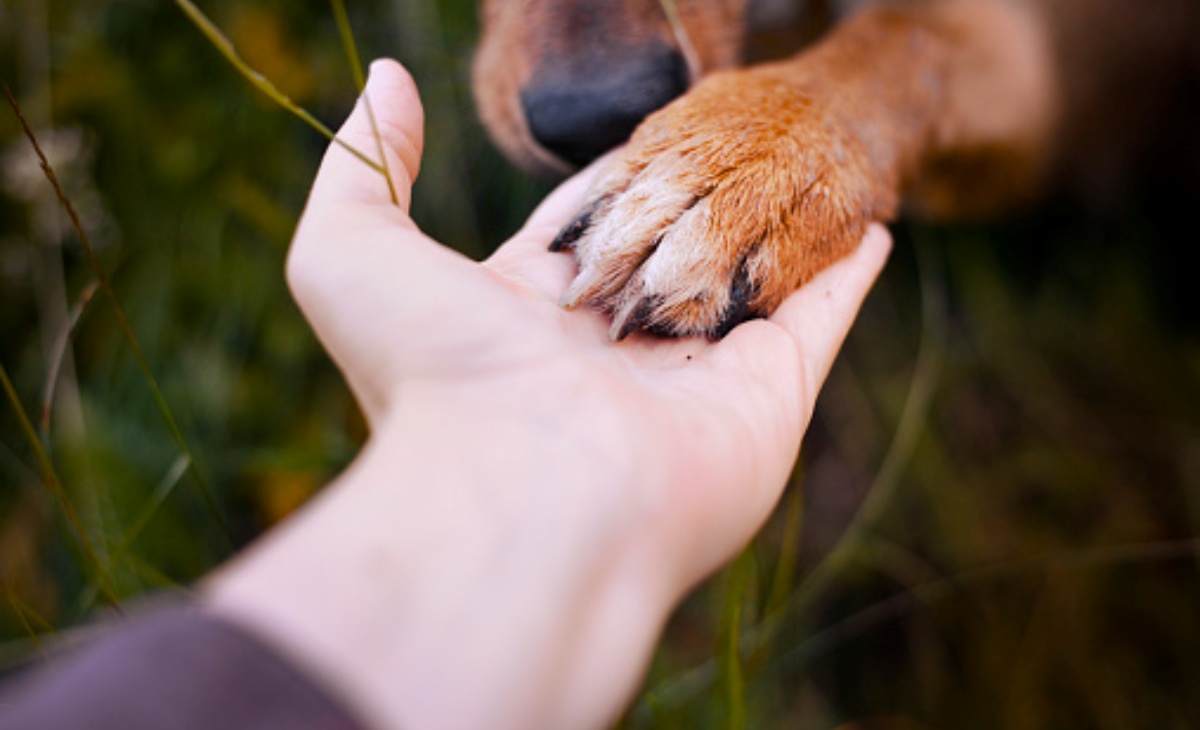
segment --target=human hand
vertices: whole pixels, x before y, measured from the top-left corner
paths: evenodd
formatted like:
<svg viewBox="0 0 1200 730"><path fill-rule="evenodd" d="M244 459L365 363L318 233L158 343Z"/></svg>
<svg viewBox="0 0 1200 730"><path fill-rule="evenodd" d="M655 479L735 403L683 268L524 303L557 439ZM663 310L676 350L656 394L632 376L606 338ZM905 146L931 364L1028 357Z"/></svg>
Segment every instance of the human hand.
<svg viewBox="0 0 1200 730"><path fill-rule="evenodd" d="M372 424L403 405L405 391L430 389L521 420L536 414L547 439L578 442L607 457L586 470L611 470L631 484L606 487L625 489L680 523L673 552L686 565L681 582L688 584L726 558L749 537L774 504L792 463L819 389L861 301L884 261L889 245L885 230L876 226L857 253L790 299L771 319L749 322L718 343L699 339L669 340L639 334L616 346L609 342L607 318L589 309L566 310L556 305L575 272L571 255L547 253L547 245L578 208L595 173L594 168L569 181L544 202L520 232L480 265L424 236L406 213L423 143L420 101L409 76L392 63L372 67L378 122L401 204L391 203L383 179L341 148L331 146L292 248L287 272L299 304L349 381ZM371 125L360 107L339 136L362 151L376 148ZM697 524L721 526L694 545ZM655 518L652 532L670 527Z"/></svg>
<svg viewBox="0 0 1200 730"><path fill-rule="evenodd" d="M604 316L587 309L565 310L557 304L574 274L574 258L546 250L551 239L576 211L595 172L587 170L554 191L516 235L484 263L476 263L424 236L406 213L422 150L421 108L412 80L393 62L377 62L367 85L400 204L392 204L382 177L340 147L331 145L292 245L287 275L302 310L344 374L373 427L371 443L355 466L285 533L214 581L217 607L254 625L317 665L373 716L405 726L590 727L611 720L635 685L664 619L685 591L737 552L763 522L780 495L825 376L864 296L886 259L891 241L882 227L873 227L857 251L789 298L770 319L746 322L719 342L698 339L666 340L640 334L614 345ZM371 123L361 102L338 136L361 151L376 149ZM323 611L289 576L297 570L316 576L339 604ZM348 605L379 619L355 618L355 638L326 636ZM386 661L369 626L389 635ZM362 646L374 660L364 672Z"/></svg>

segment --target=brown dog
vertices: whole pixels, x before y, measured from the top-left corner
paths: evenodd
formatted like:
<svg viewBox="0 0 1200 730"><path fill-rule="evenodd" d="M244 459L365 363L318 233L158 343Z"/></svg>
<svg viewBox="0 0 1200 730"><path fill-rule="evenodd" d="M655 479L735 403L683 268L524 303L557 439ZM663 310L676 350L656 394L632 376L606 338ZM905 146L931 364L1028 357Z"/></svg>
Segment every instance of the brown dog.
<svg viewBox="0 0 1200 730"><path fill-rule="evenodd" d="M991 213L1036 196L1055 171L1087 155L1110 159L1112 142L1144 134L1156 97L1169 92L1173 70L1197 62L1193 40L1200 35L1200 0L809 0L794 16L802 20L840 19L820 41L787 59L735 70L752 12L779 11L770 1L696 0L483 0L484 34L475 62L475 90L482 118L495 140L512 159L531 170L563 174L633 137L606 169L580 215L553 243L554 250L573 248L581 269L563 300L566 305L592 304L614 314L613 338L641 329L667 334L720 336L746 317L767 315L792 291L854 247L870 221L893 219L902 200L924 214L942 217Z"/></svg>

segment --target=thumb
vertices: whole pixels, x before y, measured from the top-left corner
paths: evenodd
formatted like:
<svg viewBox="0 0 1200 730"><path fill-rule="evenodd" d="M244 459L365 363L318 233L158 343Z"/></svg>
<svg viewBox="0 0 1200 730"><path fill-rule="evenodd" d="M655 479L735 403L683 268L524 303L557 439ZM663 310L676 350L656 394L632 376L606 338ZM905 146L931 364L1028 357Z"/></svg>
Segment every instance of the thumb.
<svg viewBox="0 0 1200 730"><path fill-rule="evenodd" d="M417 176L423 147L424 116L417 88L409 73L395 61L385 59L372 62L363 94L326 153L310 195L309 208L319 208L328 204L345 202L386 205L393 205L393 190L396 202L407 215L411 199L411 188Z"/></svg>
<svg viewBox="0 0 1200 730"><path fill-rule="evenodd" d="M815 398L830 371L834 361L868 293L884 267L892 248L892 239L887 229L879 224L871 224L856 250L824 271L782 303L770 319L790 333L803 359L804 392L810 398Z"/></svg>

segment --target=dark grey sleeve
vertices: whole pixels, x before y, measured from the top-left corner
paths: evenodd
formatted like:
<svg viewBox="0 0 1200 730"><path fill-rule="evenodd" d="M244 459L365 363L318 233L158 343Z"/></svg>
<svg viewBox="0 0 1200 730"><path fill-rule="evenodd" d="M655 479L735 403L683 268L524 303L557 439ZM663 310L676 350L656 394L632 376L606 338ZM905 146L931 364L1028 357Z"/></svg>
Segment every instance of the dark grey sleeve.
<svg viewBox="0 0 1200 730"><path fill-rule="evenodd" d="M95 730L361 730L362 726L322 688L246 632L190 606L161 609L128 622L79 649L55 658L0 687L0 730L82 729Z"/></svg>

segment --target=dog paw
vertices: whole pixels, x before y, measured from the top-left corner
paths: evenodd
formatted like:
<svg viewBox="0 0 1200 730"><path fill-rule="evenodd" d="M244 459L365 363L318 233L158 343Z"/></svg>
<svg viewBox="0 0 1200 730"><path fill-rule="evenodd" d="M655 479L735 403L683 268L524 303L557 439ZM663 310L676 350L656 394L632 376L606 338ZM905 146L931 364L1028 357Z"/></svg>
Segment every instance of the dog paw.
<svg viewBox="0 0 1200 730"><path fill-rule="evenodd" d="M769 315L787 296L827 266L853 250L870 221L888 215L895 204L895 181L878 179L868 145L854 134L834 95L821 96L766 72L742 71L711 75L685 96L646 119L600 177L581 212L554 240L551 250L574 250L580 271L563 297L563 306L593 305L613 315L611 337L619 340L638 329L664 335L721 337L745 319Z"/></svg>

